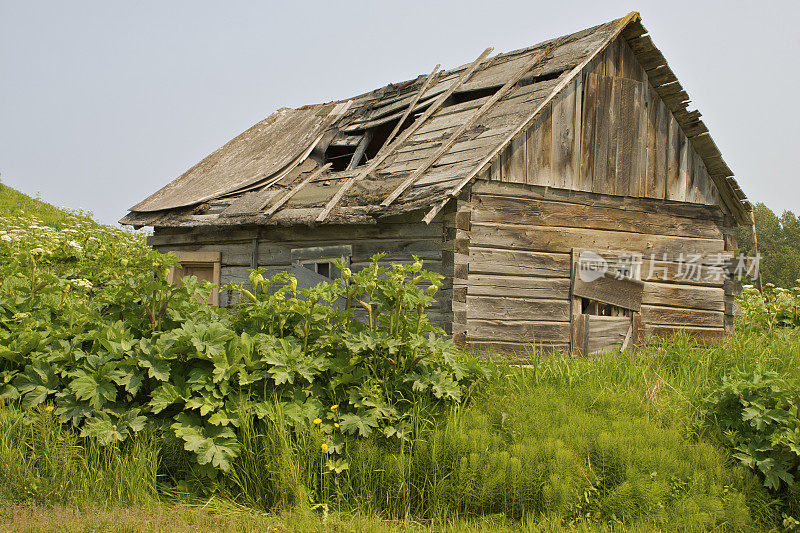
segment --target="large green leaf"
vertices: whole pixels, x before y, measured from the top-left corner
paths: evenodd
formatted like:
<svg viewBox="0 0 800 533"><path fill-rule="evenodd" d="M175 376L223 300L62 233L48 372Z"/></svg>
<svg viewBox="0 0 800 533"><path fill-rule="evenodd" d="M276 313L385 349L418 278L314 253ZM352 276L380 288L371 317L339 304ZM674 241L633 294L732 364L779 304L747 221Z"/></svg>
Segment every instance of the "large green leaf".
<svg viewBox="0 0 800 533"><path fill-rule="evenodd" d="M363 437L368 437L371 433L373 429L378 427L378 422L370 415L361 416L354 414L342 414L340 424L343 432L351 434L358 434Z"/></svg>
<svg viewBox="0 0 800 533"><path fill-rule="evenodd" d="M195 453L198 459L198 463L202 465L209 464L224 471L230 470L230 462L238 456L241 449L234 433L230 428L223 426L212 426L204 425L199 417L186 413L180 413L175 418L176 422L172 424L175 435L183 440L185 449Z"/></svg>

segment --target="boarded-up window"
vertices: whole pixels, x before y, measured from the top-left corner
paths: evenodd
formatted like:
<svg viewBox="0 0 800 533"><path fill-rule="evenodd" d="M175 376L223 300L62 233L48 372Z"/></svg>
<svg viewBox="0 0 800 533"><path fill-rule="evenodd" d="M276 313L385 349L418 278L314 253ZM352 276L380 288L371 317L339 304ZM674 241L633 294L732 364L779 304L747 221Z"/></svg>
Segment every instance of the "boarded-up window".
<svg viewBox="0 0 800 533"><path fill-rule="evenodd" d="M198 277L198 280L210 282L216 285L206 302L211 305L219 305L219 293L221 256L220 252L191 252L179 251L174 253L180 261L180 265L172 268L168 276L168 282L180 285L182 277L193 276Z"/></svg>
<svg viewBox="0 0 800 533"><path fill-rule="evenodd" d="M635 314L640 311L644 284L639 279L641 256L628 252L592 251L573 249L572 291L573 303L571 341L573 354L587 354L623 349L627 346L633 332ZM622 261L613 259L623 257Z"/></svg>

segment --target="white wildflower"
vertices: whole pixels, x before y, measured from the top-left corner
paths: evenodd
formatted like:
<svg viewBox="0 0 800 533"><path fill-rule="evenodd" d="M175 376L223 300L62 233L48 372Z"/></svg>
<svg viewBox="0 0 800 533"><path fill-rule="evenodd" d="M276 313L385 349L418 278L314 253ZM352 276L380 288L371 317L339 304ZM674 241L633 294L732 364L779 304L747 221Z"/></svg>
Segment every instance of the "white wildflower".
<svg viewBox="0 0 800 533"><path fill-rule="evenodd" d="M75 288L90 290L93 286L92 284L89 280L83 279L73 279L75 280L71 280L71 282Z"/></svg>
<svg viewBox="0 0 800 533"><path fill-rule="evenodd" d="M10 235L4 234L1 237L0 235L0 240L4 241L5 242L10 242L12 241L12 237Z"/></svg>

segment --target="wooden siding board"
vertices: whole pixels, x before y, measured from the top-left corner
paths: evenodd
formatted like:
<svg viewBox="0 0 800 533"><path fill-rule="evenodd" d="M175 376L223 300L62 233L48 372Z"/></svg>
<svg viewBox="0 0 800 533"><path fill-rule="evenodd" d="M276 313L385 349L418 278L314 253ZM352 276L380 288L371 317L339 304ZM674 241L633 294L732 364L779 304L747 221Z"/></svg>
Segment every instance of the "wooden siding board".
<svg viewBox="0 0 800 533"><path fill-rule="evenodd" d="M526 224L542 226L575 227L690 237L721 239L723 235L718 225L712 221L659 213L651 213L646 210L638 211L609 207L585 205L574 203L478 194L474 195L472 202L476 208L472 220L474 222L488 224L513 222L517 224Z"/></svg>
<svg viewBox="0 0 800 533"><path fill-rule="evenodd" d="M552 105L552 131L551 162L554 179L553 186L561 188L571 188L576 179L575 150L576 133L575 128L575 117L577 90L577 83L573 82L567 86L561 94L557 96Z"/></svg>
<svg viewBox="0 0 800 533"><path fill-rule="evenodd" d="M595 127L597 118L597 93L598 87L597 76L592 74L585 75L581 120L581 153L579 179L576 188L585 191L591 191L593 187L594 159L594 155L596 131Z"/></svg>
<svg viewBox="0 0 800 533"><path fill-rule="evenodd" d="M467 321L475 319L498 320L525 320L565 322L569 320L570 312L570 302L565 299L536 299L499 296L474 296L470 294L468 288L467 303Z"/></svg>
<svg viewBox="0 0 800 533"><path fill-rule="evenodd" d="M612 135L612 113L610 112L612 103L612 82L610 77L598 77L596 93L597 103L597 109L595 125L596 135L594 148L593 179L593 191L602 194L615 194L613 175L609 174L608 162Z"/></svg>
<svg viewBox="0 0 800 533"><path fill-rule="evenodd" d="M710 239L697 239L613 231L557 227L502 224L488 224L474 223L471 231L473 243L478 246L491 246L500 248L547 252L567 252L572 248L629 250L635 252L647 252L660 256L665 253L669 257L676 257L688 249L704 254L722 253L724 246L722 240Z"/></svg>

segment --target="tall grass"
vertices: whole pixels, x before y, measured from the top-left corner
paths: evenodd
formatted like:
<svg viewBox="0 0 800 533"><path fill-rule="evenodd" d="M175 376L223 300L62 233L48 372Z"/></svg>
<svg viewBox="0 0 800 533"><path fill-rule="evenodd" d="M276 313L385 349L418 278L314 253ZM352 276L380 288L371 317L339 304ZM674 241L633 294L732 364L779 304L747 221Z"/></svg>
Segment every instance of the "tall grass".
<svg viewBox="0 0 800 533"><path fill-rule="evenodd" d="M87 502L101 502L110 504L143 505L158 501L157 480L161 445L152 434L143 433L125 446L102 446L92 439L82 439L74 432L62 426L45 406L28 416L13 408L0 406L0 501L29 501L37 503L83 505Z"/></svg>
<svg viewBox="0 0 800 533"><path fill-rule="evenodd" d="M13 407L0 408L0 501L53 503L145 505L181 496L190 500L216 498L252 509L298 513L303 516L349 513L446 526L496 516L501 524L551 529L591 526L701 530L720 528L728 530L765 529L781 525L782 515L800 513L799 491L788 491L776 499L753 473L738 466L708 432L700 406L708 391L733 369L770 368L796 380L800 361L800 342L795 333L767 337L740 333L719 346L702 348L681 336L642 351L610 355L601 359L545 358L533 352L526 368L497 364L491 377L474 389L465 404L436 419L421 401L415 406L413 439L395 443L379 437L349 441L342 456L348 467L338 473L327 469L320 446L324 439L315 425L288 429L278 403L265 419L242 415L239 433L242 450L230 473L211 483L194 468L179 444L158 434L141 435L123 447L104 449L58 426L45 407L28 423Z"/></svg>

